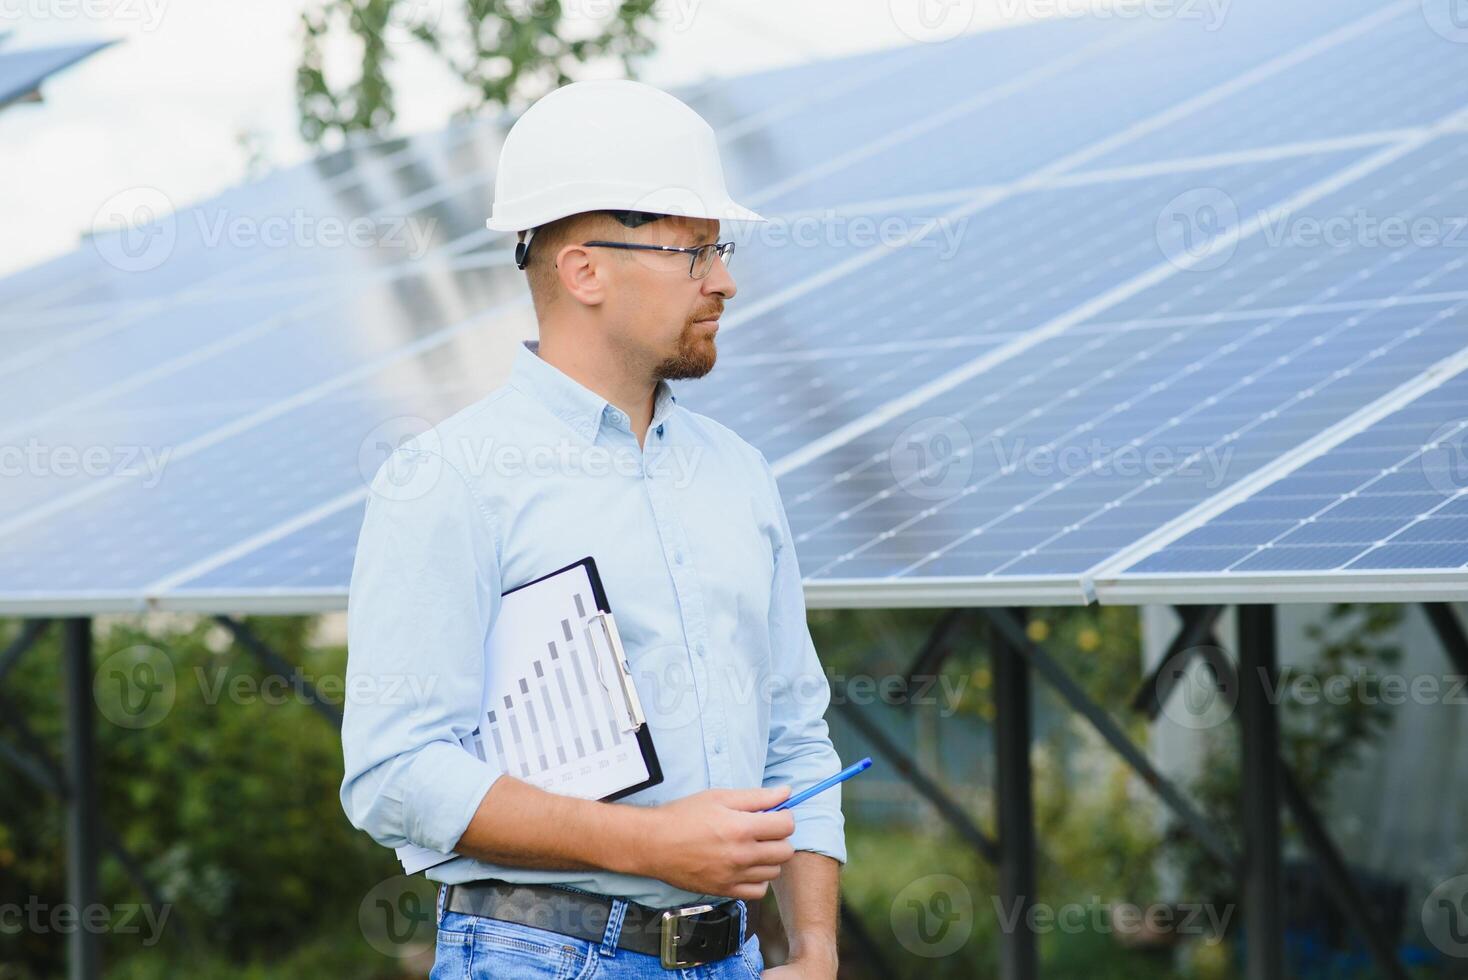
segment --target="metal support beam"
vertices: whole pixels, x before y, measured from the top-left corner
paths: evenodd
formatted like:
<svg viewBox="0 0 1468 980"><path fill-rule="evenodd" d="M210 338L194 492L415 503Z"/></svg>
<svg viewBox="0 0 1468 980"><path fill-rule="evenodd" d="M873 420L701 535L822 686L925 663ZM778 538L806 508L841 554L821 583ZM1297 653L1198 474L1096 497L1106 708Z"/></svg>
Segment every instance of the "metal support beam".
<svg viewBox="0 0 1468 980"><path fill-rule="evenodd" d="M50 621L45 619L33 619L25 621L20 634L0 654L0 684L18 662L21 656L38 641L50 625Z"/></svg>
<svg viewBox="0 0 1468 980"><path fill-rule="evenodd" d="M839 714L924 797L969 845L973 847L992 865L999 862L999 847L969 817L963 810L938 784L923 773L907 755L856 707L844 698L832 702Z"/></svg>
<svg viewBox="0 0 1468 980"><path fill-rule="evenodd" d="M1450 604L1438 602L1425 602L1421 604L1445 652L1459 674L1468 675L1468 637L1461 621Z"/></svg>
<svg viewBox="0 0 1468 980"><path fill-rule="evenodd" d="M1326 883L1328 892L1351 926L1354 933L1362 939L1382 975L1390 980L1408 980L1408 975L1379 924L1373 919L1366 899L1290 769L1281 762L1279 766L1282 793L1308 847L1318 862Z"/></svg>
<svg viewBox="0 0 1468 980"><path fill-rule="evenodd" d="M1250 980L1282 980L1284 973L1280 815L1279 719L1269 694L1277 688L1277 660L1274 606L1268 605L1242 605L1238 607L1239 684L1238 717L1242 732L1242 785L1245 856L1242 890L1245 930L1245 976Z"/></svg>
<svg viewBox="0 0 1468 980"><path fill-rule="evenodd" d="M1222 610L1222 606L1180 606L1175 608L1182 619L1182 623L1168 648L1152 672L1143 681L1131 703L1131 710L1144 714L1150 721L1155 721L1192 659L1188 652L1213 641L1213 629Z"/></svg>
<svg viewBox="0 0 1468 980"><path fill-rule="evenodd" d="M98 806L95 779L95 742L94 738L92 620L88 617L64 619L62 641L65 710L67 719L65 746L67 796L66 800L67 902L75 916L85 916L89 908L99 903L97 810ZM75 929L68 935L68 977L72 980L93 980L101 974L100 935L89 929Z"/></svg>
<svg viewBox="0 0 1468 980"><path fill-rule="evenodd" d="M1075 711L1083 716L1146 784L1176 815L1205 849L1223 866L1234 872L1238 871L1241 862L1234 850L1172 782L1165 778L1111 717L1084 693L1060 665L1027 636L1021 623L1003 610L991 609L985 613L1001 635L1027 658L1036 670Z"/></svg>
<svg viewBox="0 0 1468 980"><path fill-rule="evenodd" d="M30 727L15 704L0 693L0 718L14 730L21 744L16 746L0 739L0 762L8 763L44 791L50 793L65 805L70 796L64 770L48 753L42 741ZM137 888L155 909L161 909L168 904L115 832L99 816L97 825L102 848L118 862ZM190 933L180 915L174 910L169 917L170 926L183 942L190 942Z"/></svg>
<svg viewBox="0 0 1468 980"><path fill-rule="evenodd" d="M906 678L910 686L916 677L938 672L952 649L950 645L952 639L969 615L969 609L956 609L946 612L932 629L907 672Z"/></svg>
<svg viewBox="0 0 1468 980"><path fill-rule="evenodd" d="M999 898L1005 915L1013 925L1007 932L1001 924L999 976L1004 980L1033 980L1038 974L1038 941L1030 926L1030 910L1036 902L1036 852L1032 792L1031 747L1032 735L1030 665L1023 654L1004 632L996 630L992 647L992 671L994 680L996 777L999 845ZM1022 621L1023 610L1013 610L1008 615Z"/></svg>
<svg viewBox="0 0 1468 980"><path fill-rule="evenodd" d="M1365 897L1358 887L1347 865L1303 791L1289 766L1282 759L1279 764L1280 785L1284 802L1294 817L1306 845L1318 862L1326 882L1329 896L1350 924L1355 933L1361 936L1382 975L1390 980L1408 980L1407 975L1383 929L1372 917ZM1226 675L1222 681L1238 690L1238 675L1226 661L1219 665Z"/></svg>
<svg viewBox="0 0 1468 980"><path fill-rule="evenodd" d="M231 632L237 642L243 646L270 672L283 678L288 678L295 668L282 656L272 649L242 622L225 615L217 615L212 618ZM340 730L343 721L342 709L325 701L313 686L302 677L301 685L313 709L335 727Z"/></svg>

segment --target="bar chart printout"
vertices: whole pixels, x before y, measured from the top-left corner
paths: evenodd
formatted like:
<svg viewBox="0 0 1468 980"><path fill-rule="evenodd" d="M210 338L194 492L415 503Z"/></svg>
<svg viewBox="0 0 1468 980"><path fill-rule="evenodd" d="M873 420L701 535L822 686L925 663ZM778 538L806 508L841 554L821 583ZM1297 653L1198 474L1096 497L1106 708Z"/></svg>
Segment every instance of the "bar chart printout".
<svg viewBox="0 0 1468 980"><path fill-rule="evenodd" d="M547 791L589 799L616 798L661 780L661 774L612 617L599 604L594 562L587 559L505 593L486 647L483 710L478 727L460 741L464 749L495 768ZM406 873L412 874L449 859L453 856L411 845L397 849Z"/></svg>

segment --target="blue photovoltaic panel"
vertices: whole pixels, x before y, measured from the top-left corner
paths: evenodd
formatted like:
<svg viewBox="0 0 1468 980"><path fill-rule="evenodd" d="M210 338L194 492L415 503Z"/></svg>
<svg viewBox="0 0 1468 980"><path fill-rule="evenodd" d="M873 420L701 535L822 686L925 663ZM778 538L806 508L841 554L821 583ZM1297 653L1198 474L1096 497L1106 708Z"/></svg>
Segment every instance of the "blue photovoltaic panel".
<svg viewBox="0 0 1468 980"><path fill-rule="evenodd" d="M1208 573L1213 576L1272 571L1344 571L1422 569L1459 569L1468 567L1468 373L1459 374L1131 566L1127 573Z"/></svg>
<svg viewBox="0 0 1468 980"><path fill-rule="evenodd" d="M782 483L805 574L814 578L1022 574L1076 577L1393 387L1463 346L1463 337L1432 312L1415 306L1353 317L1305 316L1274 322L1101 332L1053 339L1005 362L1003 376L955 389L790 473ZM938 446L939 435L960 448L946 458L930 452L926 480L898 453L915 441L920 451Z"/></svg>
<svg viewBox="0 0 1468 980"><path fill-rule="evenodd" d="M1169 200L1197 185L1199 173L1144 180L1076 187L1016 196L949 223L922 243L900 250L834 282L800 295L744 324L735 312L735 328L721 336L721 356L759 355L793 349L824 350L833 360L840 352L898 340L911 346L907 354L882 365L883 374L845 383L822 383L820 392L790 393L784 378L772 378L767 391L776 396L809 399L810 417L779 412L770 425L768 403L717 369L703 379L685 384L687 404L736 428L773 459L795 451L831 429L985 351L984 337L1001 344L1077 307L1116 282L1128 279L1164 262L1177 230L1167 226L1160 242L1157 218ZM1352 162L1352 155L1328 154L1204 172L1201 179L1229 188L1232 196L1263 208ZM819 360L808 367L808 377L827 380ZM903 360L923 361L911 368Z"/></svg>
<svg viewBox="0 0 1468 980"><path fill-rule="evenodd" d="M784 482L806 574L814 578L973 575L1083 575L1107 558L1464 346L1464 297L1426 302L1360 304L1364 282L1378 283L1378 301L1440 291L1463 266L1465 253L1426 242L1391 248L1366 240L1354 248L1271 245L1261 234L1217 268L1177 272L1125 304L1136 320L1081 326L1003 363L1003 373L987 372L789 474ZM1409 219L1432 210L1464 213L1468 190L1443 175L1462 153L1462 137L1444 137L1323 201L1316 215L1350 214L1359 203L1379 202L1385 213ZM946 494L890 463L892 451L916 425L949 432L956 423L959 441L973 452L931 462L935 472L959 471ZM1288 289L1296 308L1230 318L1228 299L1243 307ZM1339 301L1344 296L1358 302L1353 310L1310 313L1313 304ZM1157 462L1123 471L1113 460L1150 456ZM1175 316L1201 306L1203 293L1216 295L1207 315ZM1050 455L1078 461L1072 473L1048 462ZM1214 453L1213 472L1191 461Z"/></svg>
<svg viewBox="0 0 1468 980"><path fill-rule="evenodd" d="M1468 134L1448 133L1400 156L1368 175L1282 219L1267 220L1259 233L1226 251L1226 260L1174 277L1157 291L1140 294L1106 311L1105 320L1120 323L1148 317L1214 317L1244 314L1260 316L1297 305L1362 304L1433 294L1461 292L1468 283ZM1196 234L1199 248L1211 238L1194 224L1202 207L1243 220L1260 218L1256 206L1237 201L1229 189L1199 181L1196 202L1172 217Z"/></svg>
<svg viewBox="0 0 1468 980"><path fill-rule="evenodd" d="M1377 5L1374 10L1358 10L1352 20L1341 21L1349 33L1351 23L1370 22L1371 29L1339 38L1318 54L1286 67L1265 82L1243 88L1169 128L1144 137L1096 161L1093 166L1108 167L1149 163L1178 157L1234 153L1290 143L1354 137L1367 133L1429 125L1468 104L1468 72L1463 71L1464 45L1468 31L1455 39L1437 31L1422 7L1437 7L1446 19L1453 0L1428 0L1427 4L1401 3Z"/></svg>
<svg viewBox="0 0 1468 980"><path fill-rule="evenodd" d="M1187 97L1233 81L1258 64L1296 48L1338 26L1369 15L1378 5L1357 0L1334 6L1234 3L1218 23L1206 16L1165 17L1121 16L1047 24L1042 31L1000 31L954 42L973 48L974 67L964 67L958 78L984 73L974 84L956 85L949 79L921 91L945 92L943 122L872 147L859 164L801 182L768 201L757 195L757 206L776 211L956 190L986 183L1016 180L1124 131L1128 126L1169 109ZM1163 159L1191 153L1187 143L1168 140L1168 149L1148 159ZM912 91L893 86L882 99L912 106ZM1062 49L1047 46L1062 36L1069 42ZM1187 79L1185 91L1165 80ZM1047 47L1037 54L1035 39L1044 39Z"/></svg>
<svg viewBox="0 0 1468 980"><path fill-rule="evenodd" d="M225 563L190 580L187 586L174 590L173 595L203 598L217 591L234 596L254 591L293 595L309 590L338 591L349 581L365 507L364 499L345 506L333 513L300 529L264 544L239 558Z"/></svg>
<svg viewBox="0 0 1468 980"><path fill-rule="evenodd" d="M758 228L725 227L740 243L715 373L677 386L681 403L733 427L776 463L806 577L814 581L949 578L980 582L1041 578L1078 586L1093 568L1463 347L1462 255L1445 242L1311 244L1307 227L1255 230L1259 214L1305 193L1297 218L1431 217L1465 213L1464 132L1408 130L1335 146L1296 146L1180 165L1169 160L1358 133L1372 114L1349 67L1418 56L1421 75L1376 69L1377 82L1415 104L1371 123L1374 129L1433 124L1457 96L1436 50L1373 2L1279 4L1240 0L1216 27L1169 18L1073 19L700 85L683 92L717 126L734 197L779 220ZM0 284L0 392L0 442L152 449L161 471L96 477L29 471L0 488L0 604L147 595L213 609L253 596L284 609L341 607L375 448L397 419L439 420L489 392L533 323L518 272L505 264L503 238L483 230L504 121L476 121L436 134L362 145L249 185L190 211L210 220L291 213L421 222L429 231L421 258L394 244L332 250L204 242L196 220L156 271L119 270L105 239ZM1240 227L1249 235L1225 256L1204 253ZM1318 99L1301 125L1304 79Z"/></svg>
<svg viewBox="0 0 1468 980"><path fill-rule="evenodd" d="M46 78L84 59L115 42L105 41L82 44L74 44L0 52L0 107L36 90Z"/></svg>

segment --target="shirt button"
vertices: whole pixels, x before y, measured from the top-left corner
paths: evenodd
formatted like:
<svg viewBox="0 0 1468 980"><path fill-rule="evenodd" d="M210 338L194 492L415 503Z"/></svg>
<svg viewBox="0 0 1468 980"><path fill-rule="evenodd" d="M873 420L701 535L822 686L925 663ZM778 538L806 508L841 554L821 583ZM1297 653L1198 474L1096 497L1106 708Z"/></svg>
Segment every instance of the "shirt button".
<svg viewBox="0 0 1468 980"><path fill-rule="evenodd" d="M656 434L660 437L662 437L664 432L664 427L661 423L656 428Z"/></svg>
<svg viewBox="0 0 1468 980"><path fill-rule="evenodd" d="M700 656L704 655L705 649L704 645L701 642L695 645L695 652Z"/></svg>
<svg viewBox="0 0 1468 980"><path fill-rule="evenodd" d="M681 551L675 551L674 556L674 560L675 564L682 565L683 557Z"/></svg>

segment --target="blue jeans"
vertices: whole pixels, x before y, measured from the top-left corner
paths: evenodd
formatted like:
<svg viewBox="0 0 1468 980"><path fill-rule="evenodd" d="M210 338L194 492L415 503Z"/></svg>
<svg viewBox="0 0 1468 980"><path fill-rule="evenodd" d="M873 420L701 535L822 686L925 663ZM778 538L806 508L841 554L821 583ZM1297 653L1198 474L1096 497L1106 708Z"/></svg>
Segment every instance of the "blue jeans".
<svg viewBox="0 0 1468 980"><path fill-rule="evenodd" d="M664 969L659 957L619 947L618 939L627 903L617 898L601 942L589 941L537 927L449 911L443 908L443 892L440 888L436 956L429 980L649 980L749 980L761 977L764 965L757 934L751 933L738 953L701 966L679 969ZM747 910L744 902L738 902L742 933Z"/></svg>

